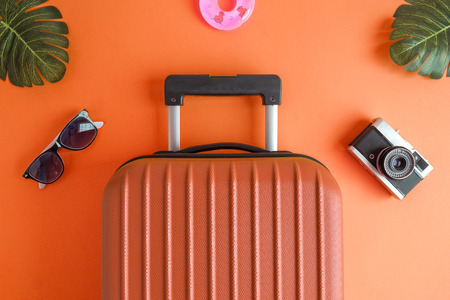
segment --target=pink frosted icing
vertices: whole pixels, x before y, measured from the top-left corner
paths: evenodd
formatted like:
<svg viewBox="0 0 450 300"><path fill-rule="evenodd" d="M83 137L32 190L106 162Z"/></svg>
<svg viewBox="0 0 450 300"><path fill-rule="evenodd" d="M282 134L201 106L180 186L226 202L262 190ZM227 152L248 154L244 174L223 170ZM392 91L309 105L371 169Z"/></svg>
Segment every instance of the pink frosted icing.
<svg viewBox="0 0 450 300"><path fill-rule="evenodd" d="M254 9L255 0L236 0L236 6L230 11L223 11L219 6L217 0L200 0L199 4L202 15L207 22L213 27L220 30L231 30L236 28L240 26L249 19Z"/></svg>

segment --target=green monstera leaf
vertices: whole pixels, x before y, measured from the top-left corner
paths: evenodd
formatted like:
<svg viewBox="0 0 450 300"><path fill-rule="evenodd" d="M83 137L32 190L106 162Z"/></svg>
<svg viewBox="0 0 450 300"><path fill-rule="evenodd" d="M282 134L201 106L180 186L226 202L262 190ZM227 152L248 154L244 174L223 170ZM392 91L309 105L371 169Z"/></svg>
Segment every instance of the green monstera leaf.
<svg viewBox="0 0 450 300"><path fill-rule="evenodd" d="M53 20L63 18L60 12L55 6L38 6L48 1L46 0L0 0L0 78L5 81L7 74L11 83L19 87L45 84L42 77L49 82L53 83L61 80L64 76L66 69L65 63L69 61L68 52L62 48L68 48L69 43L65 34L68 34L68 26L63 22Z"/></svg>
<svg viewBox="0 0 450 300"><path fill-rule="evenodd" d="M429 76L433 79L440 79L448 69L450 58L450 0L405 0L412 5L401 5L396 11L394 15L395 19L392 25L393 31L390 36L390 40L397 40L390 48L390 56L395 63L401 66L406 65L405 70L412 72L419 70L418 74L422 76ZM450 77L450 72L447 72L447 77Z"/></svg>

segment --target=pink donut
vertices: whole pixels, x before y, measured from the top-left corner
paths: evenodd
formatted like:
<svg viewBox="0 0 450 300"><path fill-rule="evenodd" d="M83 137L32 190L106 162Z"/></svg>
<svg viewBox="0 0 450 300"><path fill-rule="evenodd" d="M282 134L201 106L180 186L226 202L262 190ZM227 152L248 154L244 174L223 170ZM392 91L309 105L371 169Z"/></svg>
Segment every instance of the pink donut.
<svg viewBox="0 0 450 300"><path fill-rule="evenodd" d="M236 6L230 11L223 11L219 6L217 0L200 0L199 2L200 8L202 15L209 25L217 29L222 30L231 30L236 28L240 26L249 19L254 9L255 0L236 0Z"/></svg>

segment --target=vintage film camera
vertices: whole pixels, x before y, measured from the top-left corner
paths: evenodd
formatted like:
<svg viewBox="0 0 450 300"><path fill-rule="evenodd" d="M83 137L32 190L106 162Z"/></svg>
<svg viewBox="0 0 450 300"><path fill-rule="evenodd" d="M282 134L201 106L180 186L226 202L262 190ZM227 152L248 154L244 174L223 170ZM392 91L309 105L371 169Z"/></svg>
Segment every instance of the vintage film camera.
<svg viewBox="0 0 450 300"><path fill-rule="evenodd" d="M421 181L431 172L433 168L426 159L422 156L390 126L382 118L377 118L353 141L349 145L347 149L360 163L369 172L397 198L402 199Z"/></svg>

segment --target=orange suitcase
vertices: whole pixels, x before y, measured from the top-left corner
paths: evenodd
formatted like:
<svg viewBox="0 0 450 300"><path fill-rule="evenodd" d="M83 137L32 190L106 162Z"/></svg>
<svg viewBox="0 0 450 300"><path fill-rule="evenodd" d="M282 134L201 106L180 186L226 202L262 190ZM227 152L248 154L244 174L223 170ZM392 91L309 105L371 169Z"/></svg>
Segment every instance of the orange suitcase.
<svg viewBox="0 0 450 300"><path fill-rule="evenodd" d="M102 299L342 299L342 207L340 190L331 173L319 162L309 157L284 151L276 151L276 105L280 105L281 81L276 75L239 75L235 77L221 77L173 75L166 79L165 96L169 109L169 150L152 155L136 158L123 165L112 177L105 188L102 205ZM182 96L187 95L233 95L262 94L266 110L266 147L272 151L241 144L211 144L179 150L179 107L182 103ZM238 149L247 153L202 153L217 149Z"/></svg>

